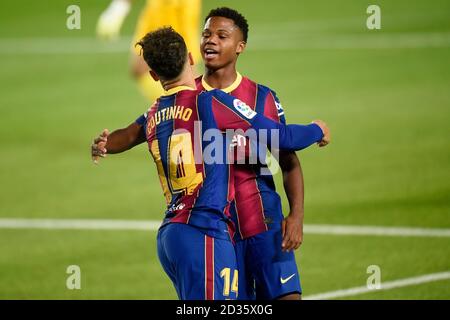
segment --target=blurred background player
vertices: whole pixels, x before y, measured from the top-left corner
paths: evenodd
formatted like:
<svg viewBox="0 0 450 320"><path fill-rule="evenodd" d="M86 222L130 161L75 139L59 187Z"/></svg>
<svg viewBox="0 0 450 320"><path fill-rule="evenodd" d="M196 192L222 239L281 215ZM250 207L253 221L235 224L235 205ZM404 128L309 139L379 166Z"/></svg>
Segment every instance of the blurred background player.
<svg viewBox="0 0 450 320"><path fill-rule="evenodd" d="M137 82L141 92L151 103L163 93L160 84L149 76L149 70L148 66L140 55L140 48L133 45L144 37L149 32L164 26L171 26L183 36L190 52L192 52L193 58L196 63L200 61L199 44L199 34L198 36L201 10L201 0L146 0L146 3L140 14L136 27L132 41L131 55L130 60L130 70L132 75ZM108 7L101 15L97 24L97 35L101 38L108 40L112 40L118 38L122 25L130 10L132 4L134 0L113 0Z"/></svg>
<svg viewBox="0 0 450 320"><path fill-rule="evenodd" d="M290 210L288 216L284 219L280 197L276 191L272 175L261 174L261 170L265 165L234 164L234 177L236 193L234 205L231 206L232 217L236 225L236 249L240 274L246 274L240 278L240 299L301 299L301 291L300 278L293 251L300 246L303 236L304 195L303 188L303 176L299 160L295 152L280 151L279 162L283 175L284 188L289 202ZM277 122L285 123L284 111L274 91L243 76L236 69L237 59L246 47L248 32L248 24L245 18L235 10L225 7L211 10L206 18L201 40L201 51L205 66L205 74L197 79L197 88L207 90L220 89L240 99L256 111Z"/></svg>

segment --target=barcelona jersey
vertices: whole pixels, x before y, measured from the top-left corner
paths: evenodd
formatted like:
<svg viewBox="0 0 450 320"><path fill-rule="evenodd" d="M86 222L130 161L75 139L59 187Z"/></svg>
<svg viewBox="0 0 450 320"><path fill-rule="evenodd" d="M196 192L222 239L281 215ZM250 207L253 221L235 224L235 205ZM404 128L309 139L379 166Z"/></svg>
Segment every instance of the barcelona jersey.
<svg viewBox="0 0 450 320"><path fill-rule="evenodd" d="M242 164L237 164L233 165L235 190L235 201L231 208L233 220L236 226L236 239L248 238L265 231L269 229L268 225L271 223L281 223L283 218L281 206L281 200L276 191L272 175L267 173L261 174L263 168L266 164L260 163L256 165ZM273 120L284 124L286 123L283 109L274 91L265 86L256 83L246 77L242 77L238 72L236 81L229 87L221 90L241 100L257 112ZM196 79L198 90L214 90L200 77Z"/></svg>
<svg viewBox="0 0 450 320"><path fill-rule="evenodd" d="M320 141L323 135L321 129L316 125L302 126L298 125L284 126L258 114L243 102L219 90L214 90L202 93L189 87L178 87L170 90L163 96L159 98L147 112L136 120L145 132L150 152L154 160L167 204L163 226L169 223L180 223L192 225L202 230L209 236L222 239L230 239L233 235L234 230L229 211L231 202L234 198L234 175L227 159L232 136L226 134L213 135L216 131L223 132L227 129L266 129L279 131L279 148L297 150L304 148L315 142ZM210 148L213 143L216 148Z"/></svg>

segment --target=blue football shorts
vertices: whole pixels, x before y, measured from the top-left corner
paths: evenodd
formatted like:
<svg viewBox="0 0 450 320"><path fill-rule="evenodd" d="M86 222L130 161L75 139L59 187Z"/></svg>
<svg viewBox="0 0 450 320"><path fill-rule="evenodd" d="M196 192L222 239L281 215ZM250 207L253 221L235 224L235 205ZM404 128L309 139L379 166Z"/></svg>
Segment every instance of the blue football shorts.
<svg viewBox="0 0 450 320"><path fill-rule="evenodd" d="M246 239L237 241L235 245L239 274L239 300L273 300L292 293L302 293L300 277L295 259L294 252L283 252L281 248L282 240L281 222L269 225L269 230Z"/></svg>
<svg viewBox="0 0 450 320"><path fill-rule="evenodd" d="M214 300L237 299L238 293L238 274L235 248L230 240L220 239L214 238L207 235L200 229L190 225L179 223L171 223L159 229L157 240L157 247L159 260L163 268L173 283L180 300Z"/></svg>

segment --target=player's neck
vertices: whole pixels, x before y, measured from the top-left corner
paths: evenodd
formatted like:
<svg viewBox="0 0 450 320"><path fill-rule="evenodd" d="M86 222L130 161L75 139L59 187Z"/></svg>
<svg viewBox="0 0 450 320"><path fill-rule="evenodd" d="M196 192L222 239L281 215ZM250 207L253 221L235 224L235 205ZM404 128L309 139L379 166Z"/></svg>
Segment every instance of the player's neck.
<svg viewBox="0 0 450 320"><path fill-rule="evenodd" d="M187 70L187 71L183 72L178 78L170 80L162 80L161 83L165 91L168 91L173 88L182 86L189 87L195 89L196 89L196 86L195 79L192 73Z"/></svg>
<svg viewBox="0 0 450 320"><path fill-rule="evenodd" d="M234 64L231 68L223 68L214 70L205 68L205 73L203 77L207 84L214 88L219 89L223 89L228 87L232 85L236 80L238 75Z"/></svg>

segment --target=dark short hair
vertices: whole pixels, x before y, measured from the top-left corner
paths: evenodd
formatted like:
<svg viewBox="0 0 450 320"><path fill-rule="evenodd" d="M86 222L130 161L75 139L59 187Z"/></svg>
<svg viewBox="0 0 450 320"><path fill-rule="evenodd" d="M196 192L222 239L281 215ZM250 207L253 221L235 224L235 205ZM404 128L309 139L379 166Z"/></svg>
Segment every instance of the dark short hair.
<svg viewBox="0 0 450 320"><path fill-rule="evenodd" d="M234 23L241 31L242 32L244 41L247 42L249 28L248 23L245 17L237 11L233 9L226 7L222 7L211 10L205 19L205 23L209 18L214 17L222 17L226 18L231 19Z"/></svg>
<svg viewBox="0 0 450 320"><path fill-rule="evenodd" d="M148 65L162 80L170 80L180 76L187 58L187 48L182 36L171 27L163 27L152 32L147 33L136 45L141 46L141 54Z"/></svg>

